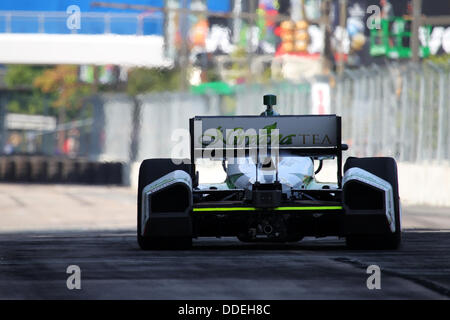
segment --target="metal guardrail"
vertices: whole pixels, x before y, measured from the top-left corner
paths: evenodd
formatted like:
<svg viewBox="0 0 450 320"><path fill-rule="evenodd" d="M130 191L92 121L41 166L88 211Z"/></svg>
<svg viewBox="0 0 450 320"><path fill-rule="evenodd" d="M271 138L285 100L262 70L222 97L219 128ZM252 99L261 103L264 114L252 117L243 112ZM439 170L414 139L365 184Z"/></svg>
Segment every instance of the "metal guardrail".
<svg viewBox="0 0 450 320"><path fill-rule="evenodd" d="M81 29L69 29L66 24L69 14L59 11L0 11L0 33L31 33L68 34L72 33L95 34L107 34L111 33L135 35L163 34L163 15L159 12L125 13L80 12L81 24Z"/></svg>

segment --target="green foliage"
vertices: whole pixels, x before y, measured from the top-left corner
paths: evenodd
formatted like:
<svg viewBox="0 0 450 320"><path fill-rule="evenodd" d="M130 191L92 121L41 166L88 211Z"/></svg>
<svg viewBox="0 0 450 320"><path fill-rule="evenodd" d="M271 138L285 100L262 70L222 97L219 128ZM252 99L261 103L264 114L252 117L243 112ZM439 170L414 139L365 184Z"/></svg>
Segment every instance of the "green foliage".
<svg viewBox="0 0 450 320"><path fill-rule="evenodd" d="M431 56L428 58L426 60L431 62L439 66L443 71L446 70L446 71L450 70L450 54L444 54L440 55L435 55Z"/></svg>
<svg viewBox="0 0 450 320"><path fill-rule="evenodd" d="M154 92L171 91L175 91L180 89L181 78L181 74L179 70L174 68L172 69L156 69L140 68L136 68L130 71L128 76L127 93L130 95L135 95L141 93Z"/></svg>
<svg viewBox="0 0 450 320"><path fill-rule="evenodd" d="M9 97L7 105L7 111L12 113L33 114L40 114L55 115L54 109L50 107L50 100L48 96L44 95L38 90L32 90L34 91L22 92L18 92L12 93Z"/></svg>
<svg viewBox="0 0 450 320"><path fill-rule="evenodd" d="M63 123L78 118L85 102L85 98L90 96L94 91L92 85L81 83L78 79L78 67L73 65L59 65L46 69L43 73L34 79L33 85L42 92L52 97L51 105L54 109L58 109L58 122Z"/></svg>
<svg viewBox="0 0 450 320"><path fill-rule="evenodd" d="M7 71L4 80L8 88L27 87L31 87L35 78L41 74L45 68L41 66L17 65L8 65Z"/></svg>
<svg viewBox="0 0 450 320"><path fill-rule="evenodd" d="M43 93L38 89L33 87L33 81L45 71L46 67L44 66L18 65L8 65L4 80L9 89L21 89L17 91L13 90L8 93L7 111L12 113L33 114L53 114L52 109L48 108L49 104L49 96Z"/></svg>
<svg viewBox="0 0 450 320"><path fill-rule="evenodd" d="M66 65L48 66L8 65L5 77L5 83L10 90L8 94L7 111L12 113L58 115L58 108L64 107L66 114L64 121L69 121L76 118L84 102L84 98L88 96L92 93L92 89L90 85L83 84L78 81L78 70L77 66Z"/></svg>

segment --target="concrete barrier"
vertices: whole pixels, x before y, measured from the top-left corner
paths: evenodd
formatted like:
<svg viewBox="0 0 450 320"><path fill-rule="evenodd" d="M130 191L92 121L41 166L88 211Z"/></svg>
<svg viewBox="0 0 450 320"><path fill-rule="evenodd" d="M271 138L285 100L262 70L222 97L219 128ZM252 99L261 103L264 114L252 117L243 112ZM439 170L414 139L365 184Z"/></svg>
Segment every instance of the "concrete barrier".
<svg viewBox="0 0 450 320"><path fill-rule="evenodd" d="M426 205L446 207L450 207L450 165L442 163L423 163L419 164L409 163L398 163L399 185L399 190L402 203L406 205Z"/></svg>

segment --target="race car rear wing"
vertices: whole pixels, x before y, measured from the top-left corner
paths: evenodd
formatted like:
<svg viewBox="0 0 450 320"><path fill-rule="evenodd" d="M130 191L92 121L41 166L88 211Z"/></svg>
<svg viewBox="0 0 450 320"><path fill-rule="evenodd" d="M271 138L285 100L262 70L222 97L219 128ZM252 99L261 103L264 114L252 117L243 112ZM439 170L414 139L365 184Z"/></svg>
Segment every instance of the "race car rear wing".
<svg viewBox="0 0 450 320"><path fill-rule="evenodd" d="M341 186L342 172L342 150L346 150L346 145L341 144L341 117L334 115L285 115L283 116L197 116L190 119L191 153L191 163L195 165L196 159L205 158L226 159L227 155L233 154L239 150L249 151L255 149L265 148L272 152L274 148L279 152L287 152L300 156L337 156L338 174L338 182Z"/></svg>

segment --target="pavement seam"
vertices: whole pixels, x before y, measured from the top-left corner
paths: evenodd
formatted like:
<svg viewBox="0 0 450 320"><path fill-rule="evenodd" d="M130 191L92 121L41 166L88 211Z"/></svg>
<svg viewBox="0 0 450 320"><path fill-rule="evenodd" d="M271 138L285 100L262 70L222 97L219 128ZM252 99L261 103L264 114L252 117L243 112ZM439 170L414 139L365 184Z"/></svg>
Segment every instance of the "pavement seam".
<svg viewBox="0 0 450 320"><path fill-rule="evenodd" d="M21 200L17 197L13 195L8 195L10 199L14 201L19 207L26 207L26 204Z"/></svg>
<svg viewBox="0 0 450 320"><path fill-rule="evenodd" d="M65 192L64 194L74 200L81 204L83 206L92 206L93 204L93 203L87 200L86 200L75 194L70 192Z"/></svg>
<svg viewBox="0 0 450 320"><path fill-rule="evenodd" d="M450 298L450 290L447 288L428 280L421 278L408 275L388 269L382 268L382 272L386 274L404 279L413 282L422 286L437 293L445 296ZM369 265L357 260L344 257L339 257L337 258L333 258L335 261L352 265L362 269L366 270Z"/></svg>

